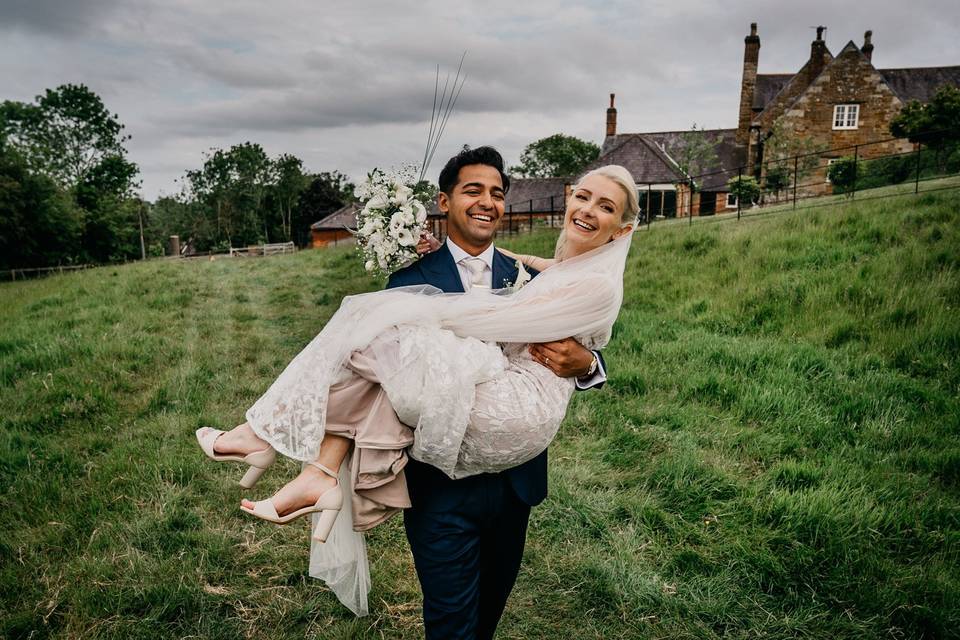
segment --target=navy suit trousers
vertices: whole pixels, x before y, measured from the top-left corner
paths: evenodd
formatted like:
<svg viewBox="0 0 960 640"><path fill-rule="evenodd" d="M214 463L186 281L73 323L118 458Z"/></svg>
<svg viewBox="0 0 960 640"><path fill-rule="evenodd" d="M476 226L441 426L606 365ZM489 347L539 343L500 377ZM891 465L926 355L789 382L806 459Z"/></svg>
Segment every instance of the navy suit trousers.
<svg viewBox="0 0 960 640"><path fill-rule="evenodd" d="M427 639L492 639L519 570L523 553L528 519L531 507L517 496L506 474L482 474L452 481L439 470L411 459L405 470L413 503L412 508L404 510L404 524L424 596L423 613Z"/></svg>

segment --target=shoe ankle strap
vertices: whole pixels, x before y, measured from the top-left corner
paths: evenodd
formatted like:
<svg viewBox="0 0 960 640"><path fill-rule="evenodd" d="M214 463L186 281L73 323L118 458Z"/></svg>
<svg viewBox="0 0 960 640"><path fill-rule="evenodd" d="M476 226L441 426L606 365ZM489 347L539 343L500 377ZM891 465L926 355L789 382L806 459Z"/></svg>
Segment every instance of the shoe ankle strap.
<svg viewBox="0 0 960 640"><path fill-rule="evenodd" d="M306 461L306 464L314 467L320 470L333 478L337 479L339 474L335 471L316 461Z"/></svg>

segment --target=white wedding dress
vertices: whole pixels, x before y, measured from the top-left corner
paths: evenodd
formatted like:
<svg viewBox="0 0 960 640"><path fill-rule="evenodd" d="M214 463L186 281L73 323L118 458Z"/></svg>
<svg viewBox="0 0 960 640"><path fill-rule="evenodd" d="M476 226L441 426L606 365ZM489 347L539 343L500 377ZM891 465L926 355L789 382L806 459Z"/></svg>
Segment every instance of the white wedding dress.
<svg viewBox="0 0 960 640"><path fill-rule="evenodd" d="M408 453L456 478L515 467L543 452L554 438L574 388L573 380L560 378L531 358L525 345L573 337L592 350L606 345L621 305L623 270L633 233L582 255L558 262L514 293L477 289L465 294L446 294L431 286L405 287L348 297L320 333L295 357L270 388L245 414L253 430L282 454L303 461L316 459L324 432L328 388L349 374L343 365L353 351L363 349L374 356L376 373L400 420L414 429L414 443ZM360 615L366 614L366 592L370 583L362 537L351 530L349 518L342 513L326 545L314 545L310 573L327 581L344 604Z"/></svg>

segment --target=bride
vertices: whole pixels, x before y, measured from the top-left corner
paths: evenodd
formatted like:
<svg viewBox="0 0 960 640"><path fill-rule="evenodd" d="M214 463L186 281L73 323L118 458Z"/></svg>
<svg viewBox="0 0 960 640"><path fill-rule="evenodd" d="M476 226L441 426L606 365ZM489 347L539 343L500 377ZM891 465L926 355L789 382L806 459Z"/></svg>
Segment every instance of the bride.
<svg viewBox="0 0 960 640"><path fill-rule="evenodd" d="M197 439L211 459L240 461L250 466L240 485L250 488L275 459L275 451L305 463L302 473L271 498L257 502L244 500L241 508L251 515L280 524L314 513L313 540L328 542L325 561L333 568L327 583L343 581L341 555L350 552L366 570L365 551L350 530L365 531L409 504L402 472L407 454L456 478L518 466L540 454L554 438L575 385L569 378L561 378L532 358L526 346L573 336L590 350L606 345L621 305L623 272L638 206L633 178L625 168L613 164L589 172L574 186L568 198L563 227L553 260L522 255L517 258L543 273L514 290L471 289L467 294L445 294L430 286L402 287L344 298L339 310L246 414L247 422L229 432L235 441L243 441L246 453L220 454L214 443L224 432L208 428L197 430ZM351 505L338 520L346 488ZM349 471L340 469L352 448Z"/></svg>

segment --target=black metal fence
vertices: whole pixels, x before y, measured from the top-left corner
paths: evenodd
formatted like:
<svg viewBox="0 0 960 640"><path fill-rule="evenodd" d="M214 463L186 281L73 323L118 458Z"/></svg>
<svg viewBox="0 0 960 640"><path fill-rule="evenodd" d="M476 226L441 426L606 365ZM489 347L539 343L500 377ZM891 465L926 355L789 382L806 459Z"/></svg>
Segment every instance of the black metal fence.
<svg viewBox="0 0 960 640"><path fill-rule="evenodd" d="M960 188L960 143L916 144L902 138L890 138L867 143L821 149L813 152L784 157L766 158L761 164L750 164L692 176L673 184L639 182L637 186L640 203L639 222L649 228L654 224L686 218L688 223L788 210L806 209L833 205L847 199L874 199ZM557 226L562 224L564 199L557 195L508 205L500 232L508 235L528 231L539 226ZM743 201L734 185L746 185L748 192L752 181L756 189L748 201ZM928 134L927 140L956 138L956 131ZM829 169L836 162L844 163L843 172Z"/></svg>

